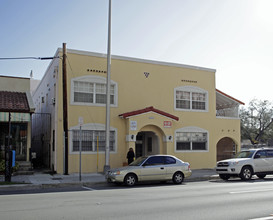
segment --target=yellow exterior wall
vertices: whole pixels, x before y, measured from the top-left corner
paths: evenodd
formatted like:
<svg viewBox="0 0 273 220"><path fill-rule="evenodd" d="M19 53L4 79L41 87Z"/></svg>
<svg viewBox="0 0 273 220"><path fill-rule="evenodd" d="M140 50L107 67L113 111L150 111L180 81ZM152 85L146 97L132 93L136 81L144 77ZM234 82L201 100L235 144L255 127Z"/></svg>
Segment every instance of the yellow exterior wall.
<svg viewBox="0 0 273 220"><path fill-rule="evenodd" d="M126 141L126 136L131 135L136 135L141 131L153 131L154 133L163 135L159 139L160 153L172 154L191 164L191 168L195 169L200 168L211 168L215 167L216 161L216 147L217 143L221 138L230 137L239 145L240 141L240 123L239 119L220 119L216 117L216 104L215 71L209 70L202 68L189 68L185 66L162 64L128 60L117 57L112 58L111 71L111 80L115 81L118 85L118 102L116 107L111 107L111 116L110 125L117 130L117 148L116 152L110 154L110 168L121 166L126 162L126 155L129 147L134 147L135 141ZM67 79L68 101L68 125L69 129L78 125L78 118L83 116L84 124L94 123L105 124L105 106L93 106L71 105L71 80L74 78L89 75L94 75L106 77L106 58L72 53L68 52ZM176 129L191 126L201 128L207 130L209 135L209 144L208 151L202 152L175 152L175 141L167 141L163 138L170 135L174 138ZM208 112L181 111L175 110L174 88L182 86L194 86L208 91ZM62 89L62 67L61 60L59 64L57 109L56 132L56 170L59 174L63 172L63 152ZM102 172L105 162L105 155L103 151L98 154L82 154L82 172ZM178 117L178 121L166 117L152 112L126 119L119 118L119 115L127 112L143 109L150 106ZM79 154L69 154L69 173L79 172ZM136 120L138 126L136 131L130 131L129 126L130 120ZM163 121L166 121L172 121L172 128L163 128ZM148 72L149 76L146 78L143 72ZM101 71L97 72L90 71L90 69ZM98 167L97 171L97 157L99 158Z"/></svg>

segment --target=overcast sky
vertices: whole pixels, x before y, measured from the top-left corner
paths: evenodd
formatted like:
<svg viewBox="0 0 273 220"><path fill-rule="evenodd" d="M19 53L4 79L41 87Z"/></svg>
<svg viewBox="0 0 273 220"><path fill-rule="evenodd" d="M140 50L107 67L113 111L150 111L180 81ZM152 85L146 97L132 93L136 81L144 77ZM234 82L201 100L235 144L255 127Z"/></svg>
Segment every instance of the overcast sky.
<svg viewBox="0 0 273 220"><path fill-rule="evenodd" d="M272 83L273 79L272 65L273 61L273 0L112 0L112 54L117 55L198 66L216 69L216 88L247 104L253 98L273 101ZM49 0L45 1L33 0L0 0L0 57L45 57L54 55L58 47L62 47L63 42L67 43L67 48L103 53L107 53L108 0ZM29 77L32 69L35 79L41 79L50 61L30 60L0 60L0 75Z"/></svg>

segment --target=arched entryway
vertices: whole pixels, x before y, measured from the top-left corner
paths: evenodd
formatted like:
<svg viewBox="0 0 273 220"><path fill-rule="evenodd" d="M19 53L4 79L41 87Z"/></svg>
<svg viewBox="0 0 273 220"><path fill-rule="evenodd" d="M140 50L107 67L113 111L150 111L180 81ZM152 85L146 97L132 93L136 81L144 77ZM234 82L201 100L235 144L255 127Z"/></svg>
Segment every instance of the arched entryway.
<svg viewBox="0 0 273 220"><path fill-rule="evenodd" d="M233 156L237 151L237 146L235 142L230 138L228 137L223 137L217 144L217 161L223 160L226 159L232 158Z"/></svg>
<svg viewBox="0 0 273 220"><path fill-rule="evenodd" d="M142 131L137 134L136 139L135 148L136 158L142 156L144 156L158 154L160 153L160 142L158 137L155 132L149 131Z"/></svg>

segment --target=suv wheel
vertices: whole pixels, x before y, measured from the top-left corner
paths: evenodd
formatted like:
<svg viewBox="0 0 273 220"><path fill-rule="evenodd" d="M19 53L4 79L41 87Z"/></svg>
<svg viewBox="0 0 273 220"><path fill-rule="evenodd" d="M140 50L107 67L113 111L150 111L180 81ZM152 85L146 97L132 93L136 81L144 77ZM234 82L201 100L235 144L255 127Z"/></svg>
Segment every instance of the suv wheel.
<svg viewBox="0 0 273 220"><path fill-rule="evenodd" d="M250 180L252 177L252 168L250 166L246 166L244 167L243 167L240 174L240 178L243 180Z"/></svg>
<svg viewBox="0 0 273 220"><path fill-rule="evenodd" d="M226 174L219 174L219 177L224 180L228 180L230 177L230 175Z"/></svg>

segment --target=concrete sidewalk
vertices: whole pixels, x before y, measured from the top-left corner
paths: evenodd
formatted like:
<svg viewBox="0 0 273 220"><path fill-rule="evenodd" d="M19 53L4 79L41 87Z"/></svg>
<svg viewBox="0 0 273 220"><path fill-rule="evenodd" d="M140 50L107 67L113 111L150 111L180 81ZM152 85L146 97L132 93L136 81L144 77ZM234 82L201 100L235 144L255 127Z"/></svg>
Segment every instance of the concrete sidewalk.
<svg viewBox="0 0 273 220"><path fill-rule="evenodd" d="M12 176L11 180L13 184L9 185L0 185L0 190L14 190L21 189L19 190L28 189L36 189L47 188L58 187L75 186L79 186L86 185L90 186L98 184L105 184L106 182L104 174L100 173L96 173L84 174L81 175L81 182L78 173L66 175L60 174L55 174L53 175L41 172L34 172L34 175L24 175ZM192 170L192 176L183 180L186 182L202 181L214 179L219 178L214 169L198 169L196 170ZM4 176L0 176L0 182L4 182L5 179Z"/></svg>

